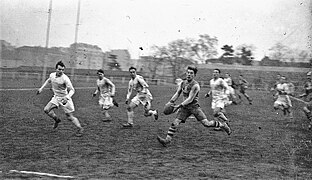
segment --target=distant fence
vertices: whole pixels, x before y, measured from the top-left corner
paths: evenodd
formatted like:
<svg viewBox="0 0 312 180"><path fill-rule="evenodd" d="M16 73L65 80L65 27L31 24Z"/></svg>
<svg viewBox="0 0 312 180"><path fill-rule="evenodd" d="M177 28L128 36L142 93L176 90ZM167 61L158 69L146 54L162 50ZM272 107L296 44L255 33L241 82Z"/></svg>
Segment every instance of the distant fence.
<svg viewBox="0 0 312 180"><path fill-rule="evenodd" d="M42 74L40 73L20 72L0 72L0 79L3 80L35 80L41 82L42 78ZM67 74L70 79L74 82L79 82L94 83L97 78L97 76L93 75L75 75L73 78L72 76ZM171 80L163 79L158 79L144 78L148 84L153 85L172 85ZM106 78L109 78L112 82L117 83L125 84L129 82L130 78L123 77L119 77L109 76Z"/></svg>
<svg viewBox="0 0 312 180"><path fill-rule="evenodd" d="M34 80L40 82L42 82L42 75L41 73L19 72L0 72L0 80L4 81L5 80ZM75 75L73 79L71 76L72 75L68 75L71 80L75 83L81 83L94 84L96 79L97 79L97 76L93 75ZM172 83L172 79L158 79L144 78L149 85L159 85L174 86L174 83ZM270 84L265 82L261 83L250 83L249 89L254 90L268 91L272 88ZM108 78L113 82L117 84L128 84L130 77L129 78L123 77L119 77L109 76L106 78ZM198 81L201 87L205 88L209 88L209 81L199 80ZM300 83L295 83L295 88L296 90L300 90L302 89L302 85L297 85Z"/></svg>

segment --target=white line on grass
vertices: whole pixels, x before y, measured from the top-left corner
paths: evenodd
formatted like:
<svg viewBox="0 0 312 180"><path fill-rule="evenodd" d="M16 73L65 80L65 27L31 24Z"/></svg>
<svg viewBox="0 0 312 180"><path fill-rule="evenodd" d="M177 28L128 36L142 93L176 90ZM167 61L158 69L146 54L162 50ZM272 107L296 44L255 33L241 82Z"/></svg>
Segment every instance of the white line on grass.
<svg viewBox="0 0 312 180"><path fill-rule="evenodd" d="M11 88L13 89L0 89L0 91L29 91L38 90L38 88L13 88L15 89ZM75 87L75 89L96 89L96 87ZM117 86L120 88L125 88L128 86ZM44 88L47 89L49 88Z"/></svg>
<svg viewBox="0 0 312 180"><path fill-rule="evenodd" d="M23 171L13 170L8 171L11 173L29 174L35 175L46 176L52 177L63 178L68 178L72 179L76 177L70 176L65 176L53 174L47 173L36 172L30 171Z"/></svg>

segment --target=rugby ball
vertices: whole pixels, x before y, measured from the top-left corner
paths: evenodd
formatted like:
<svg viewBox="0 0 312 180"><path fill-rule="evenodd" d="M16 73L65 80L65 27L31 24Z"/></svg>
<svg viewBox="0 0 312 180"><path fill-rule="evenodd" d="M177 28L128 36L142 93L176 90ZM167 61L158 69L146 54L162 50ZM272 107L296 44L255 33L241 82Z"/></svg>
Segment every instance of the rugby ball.
<svg viewBox="0 0 312 180"><path fill-rule="evenodd" d="M174 103L169 103L171 102L167 103L164 107L163 113L166 115L170 115L171 114L176 110L175 105Z"/></svg>

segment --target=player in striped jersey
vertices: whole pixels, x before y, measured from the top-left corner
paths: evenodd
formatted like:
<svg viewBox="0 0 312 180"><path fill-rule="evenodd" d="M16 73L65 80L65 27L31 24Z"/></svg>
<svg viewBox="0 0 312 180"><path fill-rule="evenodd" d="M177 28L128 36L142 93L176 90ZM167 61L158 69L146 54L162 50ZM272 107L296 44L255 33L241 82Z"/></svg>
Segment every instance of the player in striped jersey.
<svg viewBox="0 0 312 180"><path fill-rule="evenodd" d="M76 134L77 136L81 136L83 132L83 129L79 121L73 114L75 110L74 105L72 99L73 94L75 93L75 89L74 89L70 80L66 74L64 74L65 66L62 61L59 61L56 65L56 72L51 73L49 77L39 89L38 88L37 94L40 94L45 86L49 83L53 84L52 85L52 90L54 94L54 95L47 105L44 108L44 112L55 121L54 125L54 129L58 127L58 125L61 121L59 117L55 114L54 109L58 108L59 106L65 112L67 119L73 123L78 129L77 133Z"/></svg>
<svg viewBox="0 0 312 180"><path fill-rule="evenodd" d="M305 92L298 97L303 98L305 98L305 100L307 103L303 108L303 110L309 121L309 123L308 127L311 131L312 127L312 71L311 71L307 73L307 80L304 85L304 90Z"/></svg>
<svg viewBox="0 0 312 180"><path fill-rule="evenodd" d="M118 107L118 103L114 103L114 99L113 98L115 95L115 86L113 82L112 84L112 81L105 77L104 76L104 71L101 69L97 70L98 78L96 82L97 86L97 88L95 92L91 95L94 97L99 93L99 105L100 105L102 110L105 117L106 118L102 120L105 121L111 121L112 119L109 113L108 112L109 109L115 105Z"/></svg>
<svg viewBox="0 0 312 180"><path fill-rule="evenodd" d="M131 78L129 82L128 88L128 92L126 98L126 104L128 105L127 109L127 113L128 119L127 123L123 124L123 127L129 128L133 127L134 109L140 104L142 104L144 108L144 115L147 116L153 116L156 121L158 118L158 111L156 110L152 110L151 107L151 103L153 99L152 95L149 90L148 88L149 86L148 85L142 76L138 75L137 76L136 68L134 67L130 67L129 70L130 76ZM137 92L136 96L130 101L130 97L133 91Z"/></svg>
<svg viewBox="0 0 312 180"><path fill-rule="evenodd" d="M213 120L209 121L204 113L200 107L199 103L198 96L200 89L199 83L194 80L198 70L195 66L188 66L186 72L186 80L182 81L182 82L176 92L168 103L174 103L178 99L181 94L183 95L183 102L175 107L179 109L177 113L176 118L172 123L168 131L165 139L157 135L157 139L165 148L172 140L172 138L176 132L178 127L181 123L185 123L186 119L191 115L194 115L196 119L206 127L220 127L226 131L229 136L231 134L231 130L227 124L217 121Z"/></svg>
<svg viewBox="0 0 312 180"><path fill-rule="evenodd" d="M238 94L237 92L237 94L240 100L241 100L241 95L239 93L240 93L244 95L247 99L248 100L250 105L252 104L252 100L246 92L246 90L248 87L248 81L245 79L244 79L243 75L239 75L238 86L239 92Z"/></svg>

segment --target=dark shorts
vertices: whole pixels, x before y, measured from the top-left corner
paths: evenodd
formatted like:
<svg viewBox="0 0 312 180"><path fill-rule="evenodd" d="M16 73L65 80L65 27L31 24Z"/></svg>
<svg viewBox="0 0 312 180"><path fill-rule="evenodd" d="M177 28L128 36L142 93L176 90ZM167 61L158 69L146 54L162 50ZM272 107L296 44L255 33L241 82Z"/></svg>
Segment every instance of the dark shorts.
<svg viewBox="0 0 312 180"><path fill-rule="evenodd" d="M191 115L193 114L198 121L200 121L208 118L206 116L198 104L197 105L193 105L185 107L180 108L177 114L177 119L181 120L183 124L184 122L185 124L186 119Z"/></svg>
<svg viewBox="0 0 312 180"><path fill-rule="evenodd" d="M239 92L243 94L245 94L245 92L247 88L244 86L240 86Z"/></svg>

